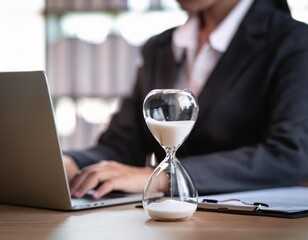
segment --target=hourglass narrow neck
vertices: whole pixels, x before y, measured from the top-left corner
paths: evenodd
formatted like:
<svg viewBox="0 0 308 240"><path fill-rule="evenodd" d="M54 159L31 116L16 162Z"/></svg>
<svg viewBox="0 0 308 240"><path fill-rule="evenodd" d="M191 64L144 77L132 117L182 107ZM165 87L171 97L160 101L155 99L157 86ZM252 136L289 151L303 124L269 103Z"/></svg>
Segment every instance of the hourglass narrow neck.
<svg viewBox="0 0 308 240"><path fill-rule="evenodd" d="M166 153L166 157L169 159L174 159L175 157L175 156L177 149L176 147L171 148L167 147L164 147L164 149Z"/></svg>

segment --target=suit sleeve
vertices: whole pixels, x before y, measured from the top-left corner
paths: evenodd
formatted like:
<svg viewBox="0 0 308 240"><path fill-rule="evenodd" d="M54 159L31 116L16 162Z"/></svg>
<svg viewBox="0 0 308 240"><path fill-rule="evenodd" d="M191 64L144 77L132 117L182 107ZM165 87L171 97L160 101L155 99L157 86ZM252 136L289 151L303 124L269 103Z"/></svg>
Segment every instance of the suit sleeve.
<svg viewBox="0 0 308 240"><path fill-rule="evenodd" d="M274 74L274 79L270 97L270 119L265 138L260 142L254 145L246 146L230 151L217 152L206 155L189 157L184 157L181 161L185 167L192 176L201 194L226 192L265 188L286 186L299 184L304 175L308 173L308 39L307 34L301 34L301 39L293 39L293 43L297 45L296 50L291 52L279 65Z"/></svg>
<svg viewBox="0 0 308 240"><path fill-rule="evenodd" d="M111 121L107 130L101 134L96 145L90 148L82 150L64 152L64 154L71 156L77 164L80 169L89 165L95 164L103 160L112 160L131 165L138 166L145 166L146 150L144 138L143 124L142 105L143 99L140 95L140 82L137 77L137 81L133 92L129 98L124 99L120 110L113 116ZM138 76L139 76L140 71L138 71Z"/></svg>

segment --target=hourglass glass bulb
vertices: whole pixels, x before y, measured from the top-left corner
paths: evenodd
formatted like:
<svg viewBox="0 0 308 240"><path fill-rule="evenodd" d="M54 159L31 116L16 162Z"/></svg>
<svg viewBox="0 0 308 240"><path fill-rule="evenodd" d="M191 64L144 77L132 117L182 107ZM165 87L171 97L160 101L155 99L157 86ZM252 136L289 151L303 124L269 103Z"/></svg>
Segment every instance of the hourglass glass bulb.
<svg viewBox="0 0 308 240"><path fill-rule="evenodd" d="M178 220L182 220L191 217L196 210L197 206L197 192L191 179L187 172L177 159L165 159L154 171L149 180L144 192L143 204L146 211L151 218L155 220L171 221Z"/></svg>
<svg viewBox="0 0 308 240"><path fill-rule="evenodd" d="M159 164L150 177L145 187L143 198L143 206L147 214L154 220L173 221L186 219L192 216L197 207L197 200L198 194L195 186L191 178L186 170L175 156L177 150L189 134L193 127L197 117L199 108L196 100L192 93L186 90L166 89L168 90L152 90L146 97L144 103L144 114L145 120L151 132L156 139L166 151L166 158Z"/></svg>

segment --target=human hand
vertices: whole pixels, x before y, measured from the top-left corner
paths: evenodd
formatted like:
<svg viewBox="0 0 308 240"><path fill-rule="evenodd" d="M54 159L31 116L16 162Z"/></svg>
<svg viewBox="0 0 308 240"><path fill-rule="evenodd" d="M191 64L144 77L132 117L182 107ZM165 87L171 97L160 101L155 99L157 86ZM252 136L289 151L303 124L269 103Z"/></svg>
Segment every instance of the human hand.
<svg viewBox="0 0 308 240"><path fill-rule="evenodd" d="M153 170L151 167L135 167L123 164L118 162L112 161L102 161L102 162L89 166L81 170L81 173L76 176L71 182L71 195L74 197L79 198L83 196L90 190L96 188L95 192L92 196L96 199L101 197L114 190L132 193L142 192L147 181L149 177Z"/></svg>
<svg viewBox="0 0 308 240"><path fill-rule="evenodd" d="M63 156L63 160L66 172L67 177L69 182L76 177L79 171L78 165L76 163L70 156L64 155Z"/></svg>

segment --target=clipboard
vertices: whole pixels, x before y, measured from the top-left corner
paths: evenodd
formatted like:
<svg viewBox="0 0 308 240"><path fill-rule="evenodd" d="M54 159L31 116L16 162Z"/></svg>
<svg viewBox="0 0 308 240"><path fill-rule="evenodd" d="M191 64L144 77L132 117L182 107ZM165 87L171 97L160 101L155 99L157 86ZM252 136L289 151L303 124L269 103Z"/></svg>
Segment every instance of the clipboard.
<svg viewBox="0 0 308 240"><path fill-rule="evenodd" d="M201 196L199 197L198 210L203 211L239 214L251 215L266 216L286 218L299 218L308 216L308 187L288 187L284 188L276 188L260 190L248 191L214 195Z"/></svg>

